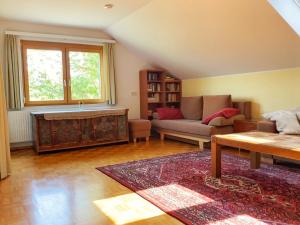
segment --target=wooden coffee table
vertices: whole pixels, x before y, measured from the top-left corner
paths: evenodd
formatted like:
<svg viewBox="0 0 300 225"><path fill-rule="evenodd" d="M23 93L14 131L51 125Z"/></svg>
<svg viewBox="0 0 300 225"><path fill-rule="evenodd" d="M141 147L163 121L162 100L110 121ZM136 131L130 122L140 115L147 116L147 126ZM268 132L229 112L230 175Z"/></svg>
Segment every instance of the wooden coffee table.
<svg viewBox="0 0 300 225"><path fill-rule="evenodd" d="M252 132L238 133L222 135L216 135L212 137L211 149L212 167L212 176L217 178L221 178L221 160L222 146L226 146L238 148L245 149L250 151L250 156L251 160L250 164L252 169L256 169L260 167L260 163L261 153L270 154L276 156L282 157L295 160L300 160L300 136L294 135L284 135L262 132L254 131Z"/></svg>

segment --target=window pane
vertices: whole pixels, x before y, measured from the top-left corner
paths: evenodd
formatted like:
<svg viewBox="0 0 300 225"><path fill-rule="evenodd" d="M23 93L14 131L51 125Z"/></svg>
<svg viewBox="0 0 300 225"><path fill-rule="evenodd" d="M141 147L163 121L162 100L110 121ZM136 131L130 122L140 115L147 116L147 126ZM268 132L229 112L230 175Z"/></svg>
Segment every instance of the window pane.
<svg viewBox="0 0 300 225"><path fill-rule="evenodd" d="M71 92L72 100L95 99L101 99L101 92L100 63L100 54L95 52L80 52L70 51L69 54L70 66L71 88Z"/></svg>
<svg viewBox="0 0 300 225"><path fill-rule="evenodd" d="M58 50L45 50L31 49L27 49L28 78L29 86L29 96L31 101L43 101L60 100L64 100L63 74L62 59L62 52Z"/></svg>

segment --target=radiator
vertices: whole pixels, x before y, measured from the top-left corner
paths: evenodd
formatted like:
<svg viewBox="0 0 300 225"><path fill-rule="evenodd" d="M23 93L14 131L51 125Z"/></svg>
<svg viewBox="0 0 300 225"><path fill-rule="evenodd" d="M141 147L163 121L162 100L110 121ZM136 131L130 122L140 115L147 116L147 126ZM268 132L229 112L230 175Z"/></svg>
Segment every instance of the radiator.
<svg viewBox="0 0 300 225"><path fill-rule="evenodd" d="M31 119L30 112L26 111L11 111L9 112L8 113L9 127L10 139L10 143L30 142L32 141L32 136Z"/></svg>

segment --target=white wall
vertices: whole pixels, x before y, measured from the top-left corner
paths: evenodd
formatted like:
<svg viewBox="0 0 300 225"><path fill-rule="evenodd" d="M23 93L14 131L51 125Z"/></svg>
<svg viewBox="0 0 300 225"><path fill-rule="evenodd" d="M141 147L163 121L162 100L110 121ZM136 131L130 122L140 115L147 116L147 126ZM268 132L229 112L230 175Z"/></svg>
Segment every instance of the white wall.
<svg viewBox="0 0 300 225"><path fill-rule="evenodd" d="M129 118L139 118L139 76L138 72L142 69L149 68L150 66L147 62L118 42L115 48L115 67L116 73L117 95L118 105L129 108ZM54 26L37 24L8 21L0 21L0 62L3 62L3 50L4 34L5 30L13 30L29 32L43 33L67 35L88 37L95 38L112 38L104 32L99 30L75 28L76 27L70 27ZM25 108L23 113L39 109L42 107ZM10 133L17 132L18 127L12 126L10 128ZM10 112L9 113L10 120L13 120L16 113ZM53 108L69 107L71 106L58 106ZM31 140L21 140L22 142ZM11 140L12 142L16 142L16 140ZM26 135L22 136L26 138Z"/></svg>
<svg viewBox="0 0 300 225"><path fill-rule="evenodd" d="M115 56L117 80L116 81L117 85L117 89L118 103L122 105L129 107L129 112L130 118L140 118L140 114L139 81L139 70L142 68L150 68L150 66L142 59L138 57L127 49L124 45L117 44L115 50Z"/></svg>

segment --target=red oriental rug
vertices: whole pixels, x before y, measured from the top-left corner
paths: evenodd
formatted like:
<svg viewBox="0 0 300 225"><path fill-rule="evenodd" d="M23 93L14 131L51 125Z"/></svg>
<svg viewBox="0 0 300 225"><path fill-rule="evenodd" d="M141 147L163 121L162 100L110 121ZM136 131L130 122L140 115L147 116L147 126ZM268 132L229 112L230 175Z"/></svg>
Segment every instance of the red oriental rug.
<svg viewBox="0 0 300 225"><path fill-rule="evenodd" d="M293 169L281 166L275 166L263 164L261 168L257 170L250 169L248 160L230 155L223 155L222 160L222 179L215 179L210 176L210 171L211 159L209 153L187 153L163 157L130 162L122 164L101 167L97 169L116 180L160 208L167 213L175 217L186 224L238 224L242 225L257 224L300 224L300 169Z"/></svg>

